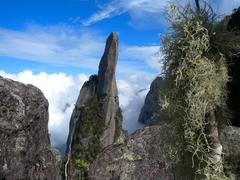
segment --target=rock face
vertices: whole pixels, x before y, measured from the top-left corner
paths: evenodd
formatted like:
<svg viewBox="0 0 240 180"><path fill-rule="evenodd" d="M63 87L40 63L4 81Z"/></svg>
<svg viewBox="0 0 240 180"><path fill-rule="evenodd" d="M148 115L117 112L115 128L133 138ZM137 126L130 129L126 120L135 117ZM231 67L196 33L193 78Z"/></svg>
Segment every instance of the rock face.
<svg viewBox="0 0 240 180"><path fill-rule="evenodd" d="M123 180L127 179L136 180L147 180L145 179L154 180L182 180L178 174L182 173L177 170L171 167L169 160L165 157L164 146L166 142L163 132L166 130L164 126L150 126L143 129L138 130L133 134L129 136L123 144L117 145L111 145L104 149L104 151L99 154L96 160L90 165L89 172L88 176L90 180L97 180L102 179L107 180L118 179ZM226 153L227 157L236 158L237 156L240 161L240 151L238 146L238 150L235 150L236 142L240 142L240 131L234 131L234 136L232 130L227 129L222 133L221 138L224 150ZM239 164L236 166L232 166L235 170L239 170ZM236 164L240 162L232 159L230 162L236 162ZM238 177L236 173L234 177Z"/></svg>
<svg viewBox="0 0 240 180"><path fill-rule="evenodd" d="M148 93L145 100L144 106L142 107L140 115L138 121L146 125L154 125L158 124L160 120L160 116L159 111L161 107L160 104L160 90L163 85L164 80L160 77L157 77L152 83L150 87L150 91Z"/></svg>
<svg viewBox="0 0 240 180"><path fill-rule="evenodd" d="M97 158L94 163L90 165L89 174L89 178L92 180L104 179L106 180L119 179L144 180L149 179L153 179L166 180L173 179L174 175L168 165L161 148L165 142L161 137L162 126L151 126L143 129L137 130L134 134L130 135L124 143L119 145L113 145L106 148Z"/></svg>
<svg viewBox="0 0 240 180"><path fill-rule="evenodd" d="M115 74L118 56L118 37L116 33L111 33L107 40L105 51L100 62L99 67L98 75L92 75L88 81L83 85L70 121L70 129L68 138L66 154L68 158L66 165L66 171L65 175L68 176L68 179L73 179L74 177L85 176L81 173L86 171L88 164L93 161L98 153L105 147L117 141L122 133L122 117L119 105L118 95ZM84 167L80 166L84 163Z"/></svg>
<svg viewBox="0 0 240 180"><path fill-rule="evenodd" d="M229 76L231 77L231 81L228 84L229 99L228 100L228 106L231 111L232 115L232 117L231 121L234 126L236 126L240 127L240 82L240 54L232 59L229 59L229 67L228 65L229 71ZM228 29L231 30L239 30L240 32L240 7L230 18L229 22L228 23Z"/></svg>
<svg viewBox="0 0 240 180"><path fill-rule="evenodd" d="M31 85L25 85L21 83L6 79L5 79L0 76L0 180L60 180L60 162L61 158L57 151L50 147L50 141L48 131L48 102L40 90Z"/></svg>

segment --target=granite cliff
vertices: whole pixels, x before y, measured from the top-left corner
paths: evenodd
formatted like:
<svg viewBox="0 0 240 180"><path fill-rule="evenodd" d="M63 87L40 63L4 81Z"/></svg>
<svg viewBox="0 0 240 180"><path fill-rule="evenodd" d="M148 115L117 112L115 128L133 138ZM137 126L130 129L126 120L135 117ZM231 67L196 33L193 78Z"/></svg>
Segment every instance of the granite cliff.
<svg viewBox="0 0 240 180"><path fill-rule="evenodd" d="M138 121L146 125L155 125L159 123L160 119L160 114L159 109L161 108L160 103L160 89L162 88L163 84L164 81L162 77L158 77L154 79L154 80L151 84L150 89L145 99L145 101L140 113Z"/></svg>
<svg viewBox="0 0 240 180"><path fill-rule="evenodd" d="M92 75L87 82L85 82L80 92L80 94L77 100L76 105L71 117L69 135L68 137L66 153L67 159L65 166L65 175L66 179L72 179L86 176L88 164L92 162L100 151L107 146L118 141L122 134L122 119L121 110L119 106L118 94L115 75L118 56L118 37L116 33L111 33L107 40L105 50L99 65L98 75Z"/></svg>
<svg viewBox="0 0 240 180"><path fill-rule="evenodd" d="M60 180L60 162L61 158L58 152L51 148L48 130L48 102L40 90L32 85L27 85L4 78L0 76L0 180Z"/></svg>

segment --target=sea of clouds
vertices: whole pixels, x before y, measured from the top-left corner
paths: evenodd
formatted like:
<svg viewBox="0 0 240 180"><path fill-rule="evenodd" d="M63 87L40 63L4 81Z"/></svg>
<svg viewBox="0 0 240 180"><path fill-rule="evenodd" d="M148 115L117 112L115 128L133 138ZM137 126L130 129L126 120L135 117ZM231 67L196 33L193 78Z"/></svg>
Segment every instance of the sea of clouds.
<svg viewBox="0 0 240 180"><path fill-rule="evenodd" d="M35 74L31 70L27 70L14 74L13 74L2 71L0 71L0 75L6 78L8 78L28 84L32 84L41 89L43 93L49 102L49 131L51 142L53 146L59 148L63 153L64 149L67 138L69 130L69 123L72 112L77 98L79 94L80 89L85 81L88 80L89 76L88 74L81 73L81 74L74 76L63 73L54 73L50 74L43 72ZM119 95L120 105L122 109L123 113L123 125L124 129L131 133L142 126L137 120L147 92L149 86L143 86L139 84L139 81L145 81L145 84L151 83L152 77L144 78L140 75L132 75L127 79L121 79L117 80Z"/></svg>

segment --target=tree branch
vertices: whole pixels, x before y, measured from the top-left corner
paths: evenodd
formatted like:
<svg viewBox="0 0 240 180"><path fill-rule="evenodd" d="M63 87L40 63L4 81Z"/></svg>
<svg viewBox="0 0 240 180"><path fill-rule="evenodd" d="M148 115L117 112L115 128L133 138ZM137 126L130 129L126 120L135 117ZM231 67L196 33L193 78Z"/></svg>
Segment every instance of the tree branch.
<svg viewBox="0 0 240 180"><path fill-rule="evenodd" d="M197 11L200 11L200 7L199 0L195 0Z"/></svg>

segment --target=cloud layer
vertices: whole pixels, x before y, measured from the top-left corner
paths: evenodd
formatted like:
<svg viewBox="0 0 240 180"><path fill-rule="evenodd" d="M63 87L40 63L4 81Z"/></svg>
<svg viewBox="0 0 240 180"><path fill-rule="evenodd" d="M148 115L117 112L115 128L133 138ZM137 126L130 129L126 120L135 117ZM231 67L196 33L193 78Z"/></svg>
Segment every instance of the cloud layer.
<svg viewBox="0 0 240 180"><path fill-rule="evenodd" d="M99 6L99 11L92 14L89 18L82 22L85 26L91 25L99 21L110 18L126 13L130 15L131 20L129 24L134 27L144 28L148 28L152 26L162 26L162 27L166 26L166 22L164 19L164 9L169 2L174 2L183 5L184 3L193 2L189 0L151 0L112 0L107 3L101 3ZM222 14L230 14L234 8L240 7L240 0L217 0L219 1L211 0L205 0L213 6L215 11L217 11Z"/></svg>
<svg viewBox="0 0 240 180"><path fill-rule="evenodd" d="M103 6L99 6L99 11L95 13L90 17L86 20L82 22L84 26L88 26L102 20L114 17L128 12L132 20L130 24L134 26L139 26L143 27L147 28L146 24L143 26L140 25L148 22L148 26L150 25L149 23L151 22L155 24L160 24L163 20L160 16L156 16L163 13L163 10L168 1L166 0L150 0L152 1L146 0L113 0L108 3L104 4L100 4ZM150 18L153 20L154 17L154 21L145 21L146 19ZM139 21L141 21L141 22L140 24Z"/></svg>
<svg viewBox="0 0 240 180"><path fill-rule="evenodd" d="M24 29L20 31L8 29L0 28L0 55L14 58L41 62L45 62L60 65L70 65L80 67L91 68L96 69L99 59L104 48L104 38L100 35L88 29L83 29L77 30L71 27L63 25L47 26L42 26L34 24L30 24Z"/></svg>
<svg viewBox="0 0 240 180"><path fill-rule="evenodd" d="M52 144L55 146L60 145L65 143L68 132L69 123L69 119L73 109L79 90L82 85L89 77L85 74L80 74L75 77L64 74L65 73L48 74L44 72L37 74L33 74L30 70L26 70L17 74L9 74L0 70L0 74L4 77L16 80L22 82L26 84L32 84L41 89L45 96L49 102L49 132L51 136Z"/></svg>
<svg viewBox="0 0 240 180"><path fill-rule="evenodd" d="M48 26L43 26L32 24L21 30L13 30L4 28L0 28L0 56L26 60L31 61L47 63L57 65L66 65L74 67L87 68L87 69L96 70L100 59L103 53L105 45L105 39L102 34L92 32L93 31L82 28L78 30L75 28L62 25ZM120 40L119 65L118 72L125 73L127 69L131 69L131 71L143 71L142 67L151 66L151 62L159 60L156 54L159 50L159 46L132 46L122 45Z"/></svg>
<svg viewBox="0 0 240 180"><path fill-rule="evenodd" d="M32 84L41 89L45 96L49 102L49 132L51 136L51 142L54 147L63 147L65 144L67 139L69 128L69 122L72 111L82 85L88 78L88 74L80 74L76 76L68 75L64 73L58 73L50 74L43 72L36 74L29 70L25 70L16 74L12 74L0 71L1 76L22 82L26 84ZM138 116L148 89L139 93L139 90L149 87L149 84L154 76L147 76L143 74L131 74L128 79L120 79L117 81L118 85L120 105L123 111L124 120L123 123L123 127L131 133L132 132L142 126L138 122Z"/></svg>

